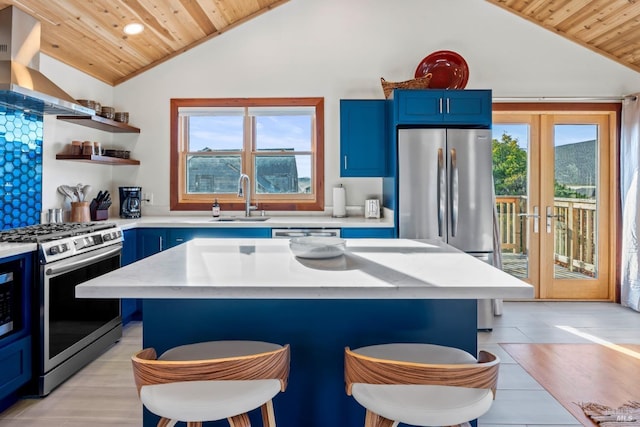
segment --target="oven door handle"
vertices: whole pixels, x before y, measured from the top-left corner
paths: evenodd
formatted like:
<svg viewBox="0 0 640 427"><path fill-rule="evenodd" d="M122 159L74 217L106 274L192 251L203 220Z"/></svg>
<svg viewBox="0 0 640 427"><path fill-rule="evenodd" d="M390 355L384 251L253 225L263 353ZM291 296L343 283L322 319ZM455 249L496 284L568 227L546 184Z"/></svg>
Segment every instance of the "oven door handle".
<svg viewBox="0 0 640 427"><path fill-rule="evenodd" d="M84 255L79 255L68 260L57 263L53 266L46 269L44 273L48 276L54 276L78 269L110 257L121 252L122 248L122 244L115 247L101 248Z"/></svg>

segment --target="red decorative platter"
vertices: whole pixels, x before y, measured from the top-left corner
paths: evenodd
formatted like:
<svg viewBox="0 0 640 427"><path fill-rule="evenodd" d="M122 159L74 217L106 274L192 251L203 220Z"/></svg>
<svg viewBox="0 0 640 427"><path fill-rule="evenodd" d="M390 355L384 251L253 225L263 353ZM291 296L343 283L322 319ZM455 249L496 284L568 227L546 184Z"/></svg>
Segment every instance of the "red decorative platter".
<svg viewBox="0 0 640 427"><path fill-rule="evenodd" d="M432 53L423 59L419 64L415 72L415 78L423 77L428 73L433 74L428 88L441 89L461 89L465 88L468 81L469 71L467 63L462 56L455 52L446 50L440 50Z"/></svg>

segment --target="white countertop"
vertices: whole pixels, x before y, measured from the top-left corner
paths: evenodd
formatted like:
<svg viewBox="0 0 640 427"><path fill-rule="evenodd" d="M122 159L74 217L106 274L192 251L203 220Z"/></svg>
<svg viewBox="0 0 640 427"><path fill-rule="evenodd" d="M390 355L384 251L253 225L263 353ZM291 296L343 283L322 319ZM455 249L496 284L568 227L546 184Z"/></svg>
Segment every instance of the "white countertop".
<svg viewBox="0 0 640 427"><path fill-rule="evenodd" d="M201 215L183 216L179 215L173 216L146 216L136 219L109 218L106 222L116 224L124 230L140 228L259 228L342 228L346 227L363 228L394 228L392 213L388 217L377 219L368 219L361 216L352 216L341 218L336 218L326 215L286 215L270 216L267 221L215 221L211 216ZM35 251L38 245L34 243L8 243L0 242L0 259ZM236 216L241 214L234 212L228 214Z"/></svg>
<svg viewBox="0 0 640 427"><path fill-rule="evenodd" d="M35 251L37 248L37 243L12 243L0 242L0 258L7 258L15 255L19 255Z"/></svg>
<svg viewBox="0 0 640 427"><path fill-rule="evenodd" d="M265 221L254 220L250 221L223 221L215 220L210 216L177 216L146 216L136 219L130 219L110 218L107 222L114 222L123 229L161 227L161 228L172 227L178 228L197 227L238 228L340 228L348 227L365 228L394 228L393 218L368 219L361 216L353 216L341 218L336 218L326 215L269 215L269 219ZM240 213L233 213L229 216L240 216Z"/></svg>
<svg viewBox="0 0 640 427"><path fill-rule="evenodd" d="M347 239L346 255L326 260L297 259L289 250L289 241L285 239L195 239L84 283L76 287L76 296L90 298L162 298L313 299L407 299L414 298L439 299L533 298L533 287L440 241L420 241L401 239Z"/></svg>

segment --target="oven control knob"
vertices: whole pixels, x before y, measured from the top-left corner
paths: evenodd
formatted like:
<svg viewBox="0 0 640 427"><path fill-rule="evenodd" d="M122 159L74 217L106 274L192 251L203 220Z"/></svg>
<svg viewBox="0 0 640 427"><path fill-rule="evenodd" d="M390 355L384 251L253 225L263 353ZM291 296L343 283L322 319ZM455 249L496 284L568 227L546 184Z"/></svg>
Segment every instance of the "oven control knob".
<svg viewBox="0 0 640 427"><path fill-rule="evenodd" d="M103 241L108 241L112 240L112 235L109 233L103 235Z"/></svg>
<svg viewBox="0 0 640 427"><path fill-rule="evenodd" d="M49 249L49 253L50 255L54 255L59 254L65 252L69 250L69 246L66 244L60 244L62 245L57 245L53 246Z"/></svg>

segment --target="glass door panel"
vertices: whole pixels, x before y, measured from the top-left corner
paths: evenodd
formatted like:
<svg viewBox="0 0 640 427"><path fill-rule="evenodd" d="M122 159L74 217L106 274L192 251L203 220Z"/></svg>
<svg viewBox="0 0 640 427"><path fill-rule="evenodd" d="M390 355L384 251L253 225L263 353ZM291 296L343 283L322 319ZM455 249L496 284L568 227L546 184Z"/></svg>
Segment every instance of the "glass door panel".
<svg viewBox="0 0 640 427"><path fill-rule="evenodd" d="M530 115L494 115L493 131L493 172L496 200L497 220L501 244L502 269L512 275L534 285L538 296L538 238L540 223L538 194L537 189L539 156L532 142L537 140L539 132L539 119Z"/></svg>
<svg viewBox="0 0 640 427"><path fill-rule="evenodd" d="M499 227L501 239L501 250L503 270L521 279L527 279L530 275L529 270L527 221L528 203L528 180L529 124L502 124L502 123L493 127L493 171Z"/></svg>
<svg viewBox="0 0 640 427"><path fill-rule="evenodd" d="M598 187L597 155L599 142L598 137L598 126L593 124L559 124L554 126L554 158L555 170L553 214L555 220L553 229L554 249L554 279L589 279L597 276L597 259L595 250L597 246L596 211L596 198Z"/></svg>

